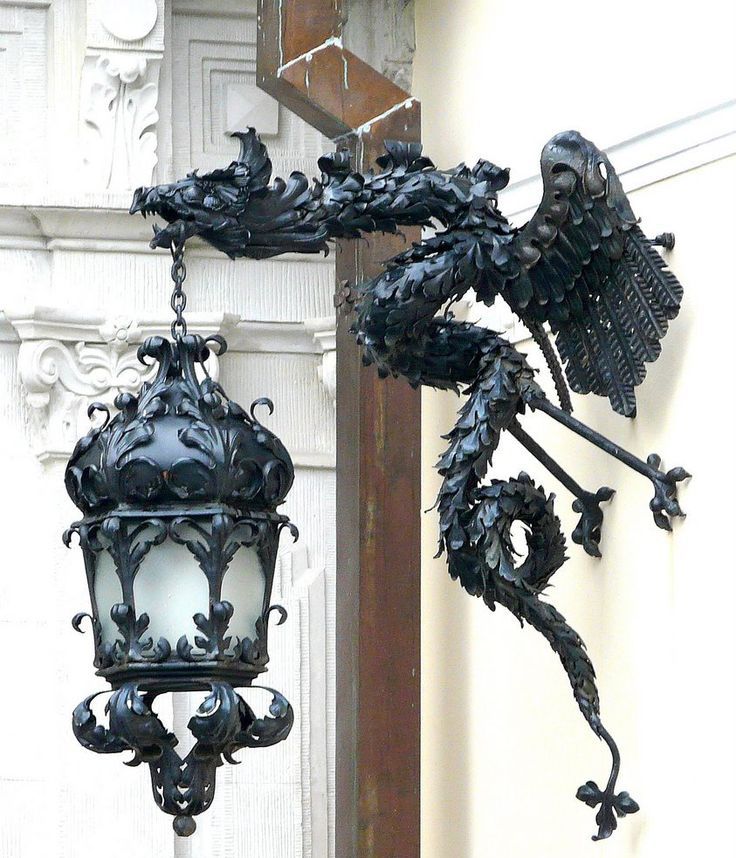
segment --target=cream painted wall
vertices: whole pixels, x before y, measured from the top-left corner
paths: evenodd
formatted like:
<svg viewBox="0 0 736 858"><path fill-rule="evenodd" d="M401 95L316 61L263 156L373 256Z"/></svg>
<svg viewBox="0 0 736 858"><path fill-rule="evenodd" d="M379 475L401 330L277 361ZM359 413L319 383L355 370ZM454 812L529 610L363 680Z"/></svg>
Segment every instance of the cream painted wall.
<svg viewBox="0 0 736 858"><path fill-rule="evenodd" d="M438 162L473 161L480 155L512 168L515 181L535 173L542 144L556 132L583 122L581 130L603 147L734 97L733 35L736 30L736 5L725 0L703 0L696 5L682 0L608 0L566 0L552 3L536 0L416 0L417 52L415 56L414 92L423 102L424 136Z"/></svg>
<svg viewBox="0 0 736 858"><path fill-rule="evenodd" d="M727 480L736 474L729 384L734 346L720 319L734 318L734 275L726 262L736 221L731 202L736 183L736 157L719 160L633 192L633 206L650 235L665 229L676 232L677 247L668 260L687 290L683 310L664 342L663 354L639 390L640 416L632 422L611 413L604 401L575 398L576 415L638 454L661 453L667 467L684 464L695 476L680 492L688 517L671 536L655 528L648 511L650 484L537 414L525 417L524 428L561 460L588 489L611 484L618 492L607 511L601 561L592 560L570 542L568 563L557 573L550 597L586 641L598 673L604 719L623 750L621 785L640 801L642 812L625 820L610 841L593 845L594 813L573 798L577 787L587 779L606 780L608 756L579 716L562 669L543 639L500 609L492 614L447 577L444 560L434 560L436 515L425 515L423 586L423 858L564 858L593 856L732 855L729 821L736 801L734 718L736 714L736 629L728 616L736 595L733 561L723 546L731 528ZM615 4L443 3L418 3L415 92L423 102L425 150L442 166L484 155L512 168L512 179L532 175L531 159L552 133L573 126L602 145L612 144L733 97L733 11L726 3L702 2L695 18L690 4ZM443 445L438 435L451 426L458 403L452 395L427 393L424 399L425 508L431 505L439 482L431 467ZM495 458L493 474L504 478L525 469L558 497L556 507L568 535L575 523L570 496L509 438ZM588 79L581 73L604 48L580 46L605 29L622 39L626 67L608 60L604 76ZM568 48L554 57L558 71L552 75L545 62L543 27ZM591 91L612 86L614 75L625 82L620 93L593 108L584 102ZM521 345L539 365L534 346ZM514 100L513 85L522 96L521 108ZM533 19L539 36L525 32ZM672 86L654 100L653 90Z"/></svg>

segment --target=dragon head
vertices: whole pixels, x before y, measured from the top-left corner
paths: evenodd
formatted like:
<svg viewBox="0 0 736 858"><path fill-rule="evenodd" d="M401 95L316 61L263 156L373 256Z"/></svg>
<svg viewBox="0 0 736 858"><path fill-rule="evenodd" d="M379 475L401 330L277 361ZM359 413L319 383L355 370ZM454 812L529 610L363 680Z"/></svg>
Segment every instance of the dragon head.
<svg viewBox="0 0 736 858"><path fill-rule="evenodd" d="M252 127L245 132L237 132L231 135L240 139L240 154L228 167L200 175L196 170L177 182L150 187L140 187L135 191L130 209L131 214L140 213L145 217L150 214L160 215L168 224L164 229L155 226L151 247L170 247L173 241L180 242L194 235L200 235L216 247L228 252L220 239L239 227L241 218L251 198L266 192L271 176L272 165L266 149Z"/></svg>
<svg viewBox="0 0 736 858"><path fill-rule="evenodd" d="M625 194L619 178L606 154L576 131L570 130L556 134L545 146L541 158L541 168L543 180L556 173L562 173L559 189L563 189L565 185L573 181L573 175L579 176L582 183L582 190L593 199L605 196L618 215L625 222L632 225L638 223Z"/></svg>

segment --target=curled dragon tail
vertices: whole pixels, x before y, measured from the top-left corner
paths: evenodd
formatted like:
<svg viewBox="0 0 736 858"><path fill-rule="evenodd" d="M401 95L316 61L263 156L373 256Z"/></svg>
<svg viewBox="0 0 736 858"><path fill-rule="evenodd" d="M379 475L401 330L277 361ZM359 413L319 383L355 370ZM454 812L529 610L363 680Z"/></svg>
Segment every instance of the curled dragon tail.
<svg viewBox="0 0 736 858"><path fill-rule="evenodd" d="M539 593L535 590L504 581L490 593L484 595L484 600L492 608L494 602L502 604L523 622L525 621L543 635L559 658L569 678L576 701L592 730L605 741L611 753L612 763L608 780L604 789L600 789L594 781L588 781L578 789L577 798L591 807L600 806L596 818L599 830L592 840L606 839L617 827L617 817L637 812L640 808L626 791L616 793L616 784L620 768L620 753L613 738L603 725L600 718L599 698L595 682L594 668L586 652L584 643L578 634L567 623L563 615L553 606L539 598Z"/></svg>
<svg viewBox="0 0 736 858"><path fill-rule="evenodd" d="M559 658L571 684L578 706L593 731L608 744L613 759L608 783L602 791L593 780L580 787L576 796L593 808L599 805L596 840L609 837L617 825L616 816L638 811L638 804L625 792L614 793L621 760L617 746L601 722L595 672L582 640L558 610L541 598L542 591L565 560L565 540L553 507L553 500L524 473L514 480L492 480L489 486L480 484L504 429L511 427L524 406L524 400L535 388L533 376L523 357L500 338L493 353L487 355L477 380L470 386L468 399L449 438L450 446L438 465L444 480L439 497L441 548L447 551L450 572L470 593L483 599L492 610L499 603L543 635ZM511 527L518 520L527 527L527 556L520 564L512 541Z"/></svg>
<svg viewBox="0 0 736 858"><path fill-rule="evenodd" d="M525 473L513 480L482 483L503 431L513 428L529 400L537 402L544 396L525 357L494 332L438 315L438 310L476 284L479 270L471 263L480 250L473 235L465 232L450 239L441 234L395 258L386 272L363 286L354 329L363 348L365 363L375 363L380 375L404 375L412 384L455 389L465 383L467 396L454 429L448 434L449 446L437 465L443 479L437 503L440 519L440 552L446 551L450 573L470 593L483 599L490 608L499 603L543 635L562 662L580 709L594 732L608 743L614 760L610 779L604 791L591 781L579 789L577 797L591 806L600 805L597 840L609 836L616 826L614 811L622 815L639 809L626 793L613 794L620 760L615 744L601 723L594 670L582 641L557 610L539 595L565 559L565 543L552 501ZM511 537L511 525L519 519L527 526L528 557L519 565Z"/></svg>

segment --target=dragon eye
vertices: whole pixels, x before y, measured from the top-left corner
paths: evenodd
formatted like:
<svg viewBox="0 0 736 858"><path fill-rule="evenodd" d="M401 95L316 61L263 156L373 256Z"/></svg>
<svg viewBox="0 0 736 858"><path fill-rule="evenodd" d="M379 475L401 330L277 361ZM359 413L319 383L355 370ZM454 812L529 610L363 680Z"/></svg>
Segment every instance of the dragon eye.
<svg viewBox="0 0 736 858"><path fill-rule="evenodd" d="M183 193L183 197L185 201L192 202L201 202L203 198L203 194L201 190L196 186L189 186Z"/></svg>

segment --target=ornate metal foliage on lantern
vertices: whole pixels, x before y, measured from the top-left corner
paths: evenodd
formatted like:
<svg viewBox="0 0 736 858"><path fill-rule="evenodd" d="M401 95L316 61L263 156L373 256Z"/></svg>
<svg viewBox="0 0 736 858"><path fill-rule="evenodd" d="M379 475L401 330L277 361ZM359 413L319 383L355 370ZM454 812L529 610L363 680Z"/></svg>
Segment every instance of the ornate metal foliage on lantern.
<svg viewBox="0 0 736 858"><path fill-rule="evenodd" d="M367 364L375 364L380 375L404 376L412 384L455 390L466 397L438 467L443 479L438 500L441 551L447 552L450 575L491 608L499 603L540 632L560 658L586 722L611 749L612 769L604 790L589 780L576 797L597 810L597 840L611 836L619 817L639 810L627 792L615 792L620 763L618 747L602 724L594 671L581 638L541 593L565 559L565 542L550 497L525 474L511 480L482 482L504 430L509 432L576 497L572 507L581 517L571 537L591 556L599 556L604 503L613 498L613 489L584 490L521 426L522 415L539 410L651 480L655 493L650 505L656 525L669 531L672 519L682 515L677 496L678 483L689 476L682 467L664 471L655 453L643 461L574 418L569 390L606 396L616 412L632 418L636 412L635 388L645 379L646 364L658 359L669 322L678 314L683 289L654 247L672 248L675 238L667 232L650 241L642 231L608 156L575 131L560 133L545 146L541 160L543 195L537 211L522 228L513 227L500 212L496 193L507 185L510 173L487 161L443 171L436 169L417 144L388 141L376 171L356 172L344 150L320 158L321 177L312 183L301 173L271 181L271 161L253 129L239 134L241 153L228 167L135 193L130 213L159 214L169 225L154 228L154 248L197 235L231 257L266 258L286 252L326 252L328 239L357 237L371 231L396 232L401 225L441 226L441 230L388 261L381 276L356 287L354 330ZM454 319L449 307L471 289L488 306L501 297L528 328L550 367L560 405L550 402L523 355L496 332ZM517 519L527 524L528 557L519 564L511 538L511 526Z"/></svg>
<svg viewBox="0 0 736 858"><path fill-rule="evenodd" d="M267 688L271 708L261 718L235 689L249 686L268 668L268 621L274 613L282 623L287 611L270 603L279 536L284 527L297 534L287 517L277 512L294 480L293 464L284 446L259 420L260 409L274 410L269 399L259 399L246 412L208 375L205 364L211 349L224 354L225 340L188 334L183 316L183 248L175 247L172 340L155 335L139 347L139 360L158 364L157 374L136 396L126 393L117 397L113 417L105 405L91 405L90 416L100 411L105 420L79 441L66 468L66 488L84 516L64 534L67 546L75 533L83 550L92 613L79 613L72 622L77 631L88 618L93 629L97 673L111 684L108 727L98 724L92 708L94 693L75 708L72 727L81 745L99 753L134 752L132 764L149 763L155 798L161 809L173 816L177 834L190 835L196 827L193 817L207 809L214 798L216 769L237 750L272 745L288 737L295 713L281 693ZM154 711L154 700L164 692L207 691L207 695L188 723L196 742L183 760L176 751L177 737L166 729Z"/></svg>

